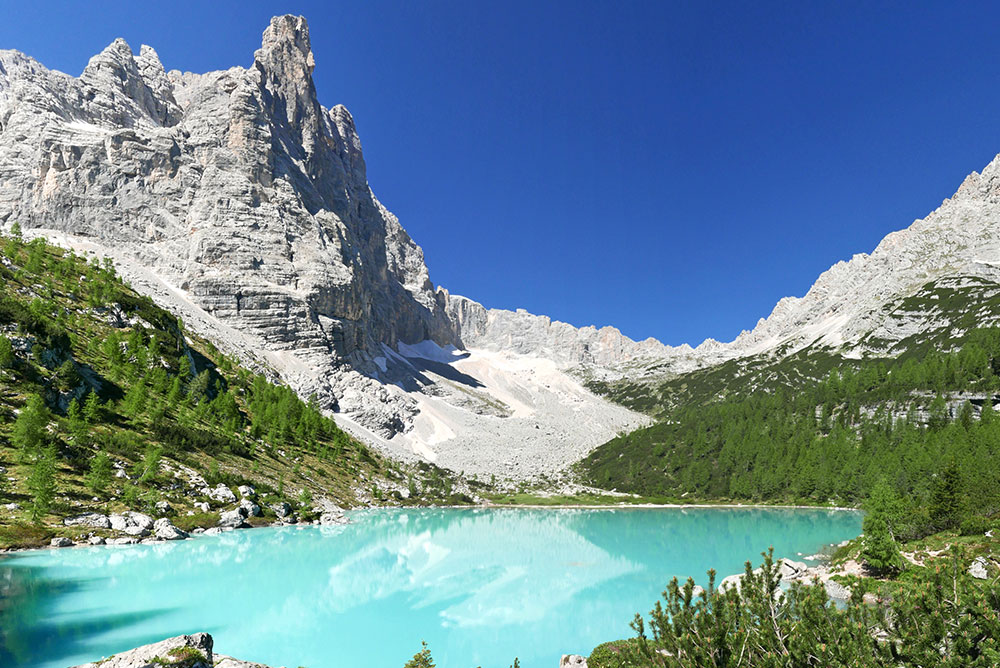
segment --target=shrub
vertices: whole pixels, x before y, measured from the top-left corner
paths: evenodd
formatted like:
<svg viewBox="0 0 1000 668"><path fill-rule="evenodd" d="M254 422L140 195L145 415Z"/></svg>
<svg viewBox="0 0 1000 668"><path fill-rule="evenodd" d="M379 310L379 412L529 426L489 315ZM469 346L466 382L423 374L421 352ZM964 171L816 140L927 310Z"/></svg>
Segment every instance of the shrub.
<svg viewBox="0 0 1000 668"><path fill-rule="evenodd" d="M980 516L970 516L963 521L960 526L960 534L964 536L983 535L992 528L994 523L990 519Z"/></svg>

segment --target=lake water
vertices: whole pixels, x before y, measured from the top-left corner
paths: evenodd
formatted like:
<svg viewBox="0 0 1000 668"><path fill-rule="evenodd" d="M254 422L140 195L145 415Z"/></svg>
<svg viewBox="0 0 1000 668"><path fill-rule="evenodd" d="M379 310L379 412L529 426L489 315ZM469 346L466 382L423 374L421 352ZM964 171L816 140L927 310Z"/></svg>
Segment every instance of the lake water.
<svg viewBox="0 0 1000 668"><path fill-rule="evenodd" d="M777 556L811 555L827 544L857 536L862 516L855 512L785 509L630 509L626 510L408 509L351 512L352 524L344 527L264 528L156 545L80 548L23 552L0 561L0 666L62 668L175 635L207 630L221 653L277 666L401 668L426 639L439 668L507 668L518 655L524 668L556 668L562 653L587 654L598 643L632 635L629 623L637 611L646 615L672 576L691 577L703 585L712 566L721 576L742 571L745 560L760 562L759 553L773 544Z"/></svg>

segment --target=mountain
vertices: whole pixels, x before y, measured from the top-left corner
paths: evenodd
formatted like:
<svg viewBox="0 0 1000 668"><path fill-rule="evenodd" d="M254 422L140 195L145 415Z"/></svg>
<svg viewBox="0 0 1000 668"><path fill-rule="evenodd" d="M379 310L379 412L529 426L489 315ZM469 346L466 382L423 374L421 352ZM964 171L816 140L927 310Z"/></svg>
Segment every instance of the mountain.
<svg viewBox="0 0 1000 668"><path fill-rule="evenodd" d="M458 470L517 477L558 470L614 434L643 423L644 417L601 399L583 387L579 377L621 375L624 368L685 355L655 341L633 342L612 328L577 328L525 313L493 310L433 286L421 250L369 188L361 145L352 116L343 106L322 107L311 76L315 65L305 18L282 15L271 20L251 66L201 74L166 71L153 48L142 46L138 55L120 38L91 59L79 78L51 70L18 51L0 51L0 224L19 223L29 236L40 234L70 248L112 258L132 285L183 318L186 324L248 362L276 372L303 397L315 396L351 432L399 456L420 456Z"/></svg>
<svg viewBox="0 0 1000 668"><path fill-rule="evenodd" d="M244 362L280 377L305 398L313 396L352 434L397 457L425 459L461 472L519 478L559 471L616 434L641 426L664 405L719 390L717 384L683 381L711 376L739 386L748 373L772 374L774 361L824 353L850 358L898 353L919 339L934 335L941 343L970 326L1000 323L993 299L1000 294L1000 246L996 235L999 161L966 179L958 193L925 219L886 237L875 251L832 266L802 298L783 298L768 317L728 344L709 339L696 348L632 341L613 328L576 327L525 312L491 309L433 284L421 250L370 189L355 120L343 106L323 107L317 99L307 23L299 16L272 18L250 67L200 74L166 71L153 48L143 45L137 55L120 39L92 58L79 78L57 72L16 51L0 51L0 220L74 249L111 258L129 283ZM808 364L791 372L815 378ZM683 392L662 389L677 378Z"/></svg>

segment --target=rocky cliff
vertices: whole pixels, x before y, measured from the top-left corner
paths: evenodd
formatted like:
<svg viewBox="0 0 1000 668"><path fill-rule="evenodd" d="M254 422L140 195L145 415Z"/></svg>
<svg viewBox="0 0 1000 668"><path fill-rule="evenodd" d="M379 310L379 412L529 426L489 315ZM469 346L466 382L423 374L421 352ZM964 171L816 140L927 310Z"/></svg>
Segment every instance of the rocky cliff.
<svg viewBox="0 0 1000 668"><path fill-rule="evenodd" d="M540 402L529 370L513 380L517 406L493 394L484 379L455 371L439 352L476 346L545 364L555 360L559 371L579 365L620 367L640 359L670 356L671 350L655 342L634 343L614 330L578 329L525 314L489 311L474 302L434 288L420 249L369 189L361 144L351 115L343 106L320 106L311 74L315 66L307 25L302 17L284 16L272 19L250 67L203 74L167 72L153 49L143 45L137 54L120 38L91 59L79 78L57 72L16 51L0 51L0 224L14 224L78 249L112 257L133 283L225 347L273 368L305 396L313 394L366 437L396 450L436 458L435 444L457 436L480 449L498 449L506 426L541 450L560 446L544 435L577 421L581 401L594 409L568 439L587 447L638 421L636 416L572 386L573 401L561 395ZM415 421L428 407L459 412L427 438L414 431ZM400 346L425 344L440 351L415 363L399 353ZM503 370L486 365L481 371L509 386ZM476 466L475 458L461 457L443 464ZM563 410L563 418L548 422L547 412ZM505 460L502 448L493 459Z"/></svg>

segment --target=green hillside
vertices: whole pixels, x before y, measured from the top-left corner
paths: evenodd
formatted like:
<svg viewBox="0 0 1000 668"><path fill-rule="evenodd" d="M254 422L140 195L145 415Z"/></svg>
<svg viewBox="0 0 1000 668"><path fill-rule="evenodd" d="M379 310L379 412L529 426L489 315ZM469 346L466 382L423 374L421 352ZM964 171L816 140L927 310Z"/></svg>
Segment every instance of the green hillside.
<svg viewBox="0 0 1000 668"><path fill-rule="evenodd" d="M49 537L64 516L89 510L106 512L128 508L151 511L158 501L168 501L179 523L214 522L214 513L199 513L193 521L186 513L197 502L218 503L190 488L188 470L199 473L209 485L251 483L268 503L286 500L308 517L311 499L321 495L347 507L369 502L412 503L461 498L452 494L453 480L443 471L427 466L406 470L389 462L343 432L311 402L304 402L291 390L250 371L203 340L186 332L181 322L129 288L116 275L110 263L89 262L39 239L26 243L18 235L0 238L0 465L0 546L36 543Z"/></svg>

